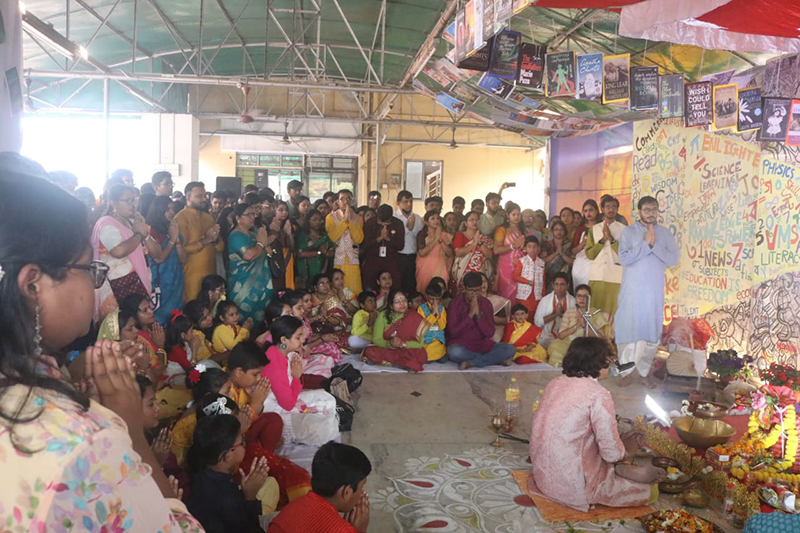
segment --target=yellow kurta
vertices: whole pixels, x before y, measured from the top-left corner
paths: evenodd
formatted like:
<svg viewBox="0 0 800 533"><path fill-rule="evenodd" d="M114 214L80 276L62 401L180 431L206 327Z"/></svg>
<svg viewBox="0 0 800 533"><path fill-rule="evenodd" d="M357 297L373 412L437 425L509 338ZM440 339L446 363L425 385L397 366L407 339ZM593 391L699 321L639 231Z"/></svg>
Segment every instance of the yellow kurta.
<svg viewBox="0 0 800 533"><path fill-rule="evenodd" d="M206 338L204 333L195 329L193 334L197 337L200 338L201 342L199 351L195 358L199 361L206 360L216 353L213 349L212 343Z"/></svg>
<svg viewBox="0 0 800 533"><path fill-rule="evenodd" d="M359 216L354 220L341 220L337 224L334 220L333 214L329 214L326 219L326 229L328 236L333 242L346 247L361 243L364 237L363 222ZM338 249L334 259L334 267L343 270L345 281L345 286L357 295L362 292L361 272L358 260L358 249L342 250Z"/></svg>
<svg viewBox="0 0 800 533"><path fill-rule="evenodd" d="M575 307L566 311L562 317L559 333L564 332L576 326L576 331L563 339L556 338L552 340L547 349L550 364L555 367L561 367L569 346L574 339L585 335L584 328L580 325L580 312ZM591 318L591 322L599 334L606 338L613 338L613 327L609 319L609 315L604 312L599 312ZM590 313L594 313L598 309L593 306L590 309Z"/></svg>
<svg viewBox="0 0 800 533"><path fill-rule="evenodd" d="M440 316L437 318L432 312L426 316L424 308L429 306L426 304L417 309L418 312L431 326L428 331L430 332L437 331L445 331L447 320L446 310L442 305ZM429 342L425 342L424 347L428 356L428 361L435 361L441 359L446 354L446 346L438 339L434 338Z"/></svg>
<svg viewBox="0 0 800 533"><path fill-rule="evenodd" d="M589 285L592 292L591 305L596 307L613 316L617 308L617 300L620 287L620 283L611 280L621 279L622 266L608 267L616 272L599 272L594 263L590 267ZM595 228L602 228L602 223L597 223L587 234L587 241L585 247L586 256L594 262L605 248L605 244L600 244L595 237ZM611 226L612 236L616 234L616 241L608 247L613 250L613 254L618 255L619 247L618 237L625 226L615 221ZM598 229L601 233L602 236L602 229Z"/></svg>
<svg viewBox="0 0 800 533"><path fill-rule="evenodd" d="M174 219L178 226L185 251L187 255L187 260L183 266L184 270L184 296L187 301L196 299L200 292L203 277L216 273L216 261L217 253L223 250L224 244L221 240L214 244L203 246L200 241L205 238L206 232L213 227L216 223L211 215L192 208L187 207L175 215Z"/></svg>
<svg viewBox="0 0 800 533"><path fill-rule="evenodd" d="M232 350L238 343L248 339L250 332L249 330L240 326L235 327L223 324L221 324L214 329L212 338L213 348L218 353Z"/></svg>

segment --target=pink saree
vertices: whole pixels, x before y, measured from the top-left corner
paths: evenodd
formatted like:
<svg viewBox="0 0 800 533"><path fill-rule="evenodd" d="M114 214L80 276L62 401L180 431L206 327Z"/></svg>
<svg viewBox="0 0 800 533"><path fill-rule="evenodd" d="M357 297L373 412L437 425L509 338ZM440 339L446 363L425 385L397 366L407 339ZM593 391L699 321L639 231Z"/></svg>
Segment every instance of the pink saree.
<svg viewBox="0 0 800 533"><path fill-rule="evenodd" d="M517 287L517 283L514 279L513 273L515 266L518 261L525 253L520 249L516 249L508 252L499 256L497 260L498 289L497 293L501 296L510 300L515 298ZM510 228L501 227L496 230L495 236L495 240L502 239L503 246L510 246L519 238L520 234L518 230L510 230Z"/></svg>

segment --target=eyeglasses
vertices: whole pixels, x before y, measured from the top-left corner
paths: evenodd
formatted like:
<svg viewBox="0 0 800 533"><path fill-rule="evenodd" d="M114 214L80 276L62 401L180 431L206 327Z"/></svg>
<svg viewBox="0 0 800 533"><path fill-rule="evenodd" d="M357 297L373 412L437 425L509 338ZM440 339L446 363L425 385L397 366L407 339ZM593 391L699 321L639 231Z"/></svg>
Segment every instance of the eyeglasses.
<svg viewBox="0 0 800 533"><path fill-rule="evenodd" d="M252 212L244 212L242 216L250 217L251 218L255 218L256 216L256 214Z"/></svg>
<svg viewBox="0 0 800 533"><path fill-rule="evenodd" d="M650 213L650 214L659 212L658 211L658 207L645 207L640 210L644 213Z"/></svg>
<svg viewBox="0 0 800 533"><path fill-rule="evenodd" d="M70 264L66 265L66 268L71 269L83 270L89 272L90 276L92 277L95 289L99 289L105 282L110 268L108 265L100 261L93 261L88 264Z"/></svg>
<svg viewBox="0 0 800 533"><path fill-rule="evenodd" d="M219 458L218 457L218 462L222 461L224 455L227 453L235 451L236 449L240 447L245 448L246 446L246 441L244 437L243 437L241 442L238 444L236 444L221 454Z"/></svg>
<svg viewBox="0 0 800 533"><path fill-rule="evenodd" d="M130 205L135 205L137 199L134 197L130 198L122 198L118 201L126 203Z"/></svg>
<svg viewBox="0 0 800 533"><path fill-rule="evenodd" d="M397 299L393 300L393 302L394 304L407 303L408 300L404 298L400 299Z"/></svg>

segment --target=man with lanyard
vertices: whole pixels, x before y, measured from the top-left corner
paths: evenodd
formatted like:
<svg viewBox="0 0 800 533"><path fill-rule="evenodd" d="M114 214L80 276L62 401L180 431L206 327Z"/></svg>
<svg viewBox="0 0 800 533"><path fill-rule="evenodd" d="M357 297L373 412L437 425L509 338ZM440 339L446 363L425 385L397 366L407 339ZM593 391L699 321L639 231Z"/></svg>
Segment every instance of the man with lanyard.
<svg viewBox="0 0 800 533"><path fill-rule="evenodd" d="M398 193L397 198L398 210L394 213L394 217L400 220L404 226L404 247L399 253L399 267L401 274L401 281L400 285L403 291L407 293L416 290L416 269L417 247L417 236L423 227L423 222L420 216L413 212L413 196L411 192L404 190Z"/></svg>
<svg viewBox="0 0 800 533"><path fill-rule="evenodd" d="M359 257L359 245L363 240L364 236L362 219L355 212L352 208L353 192L344 188L338 194L338 199L336 203L338 209L330 213L326 219L326 230L330 239L337 244L334 256L334 267L343 271L345 278L345 286L355 294L360 294L362 287Z"/></svg>
<svg viewBox="0 0 800 533"><path fill-rule="evenodd" d="M552 340L557 338L563 314L569 309L575 308L576 304L575 298L567 292L569 284L569 278L566 273L560 272L554 275L553 287L553 291L542 298L539 302L534 318L534 322L536 326L542 329L539 342L542 347L547 348Z"/></svg>

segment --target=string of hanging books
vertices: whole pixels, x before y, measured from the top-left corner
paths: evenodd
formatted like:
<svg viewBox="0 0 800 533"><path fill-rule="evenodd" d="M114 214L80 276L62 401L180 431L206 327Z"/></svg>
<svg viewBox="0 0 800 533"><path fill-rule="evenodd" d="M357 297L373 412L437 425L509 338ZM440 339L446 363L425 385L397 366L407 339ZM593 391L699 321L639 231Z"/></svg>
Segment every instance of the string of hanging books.
<svg viewBox="0 0 800 533"><path fill-rule="evenodd" d="M757 140L800 145L800 100L762 95L760 87L741 87L733 78L734 70L702 77L701 81L686 82L682 73L661 75L657 66L630 66L630 53L610 55L599 53L578 54L573 51L547 51L545 46L524 42L520 32L502 28L510 18L527 7L531 2L524 0L470 0L456 15L454 23L444 30L443 38L455 46L446 57L460 69L482 74L478 86L503 99L515 86L543 93L547 98L566 98L595 101L633 111L651 112L659 118L682 118L686 127L711 127L712 131L729 129L739 132L757 130ZM455 113L463 112L464 104L452 95L443 93L437 101Z"/></svg>

